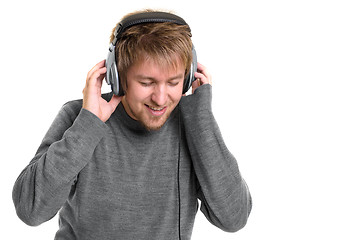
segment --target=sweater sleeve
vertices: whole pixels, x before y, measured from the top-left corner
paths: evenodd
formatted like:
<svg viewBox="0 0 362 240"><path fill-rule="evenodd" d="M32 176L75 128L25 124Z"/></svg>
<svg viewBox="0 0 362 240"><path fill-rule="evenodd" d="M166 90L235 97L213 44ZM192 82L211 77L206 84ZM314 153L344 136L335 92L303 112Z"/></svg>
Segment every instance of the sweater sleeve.
<svg viewBox="0 0 362 240"><path fill-rule="evenodd" d="M207 84L199 87L194 94L183 98L180 105L182 117L184 124L186 138L197 178L200 185L198 192L198 197L201 201L201 210L211 223L225 231L234 232L245 226L252 207L252 203L250 194L247 185L241 176L238 168L237 161L227 148L224 142L218 126L212 113L211 106L211 85Z"/></svg>
<svg viewBox="0 0 362 240"><path fill-rule="evenodd" d="M106 125L98 118L90 112L82 108L75 100L64 105L56 117L44 138L35 156L27 167L20 174L15 183L12 196L16 211L20 219L27 224L32 226L36 226L53 218L64 203L65 203L72 187L76 180L77 176L90 160L97 145L106 132Z"/></svg>

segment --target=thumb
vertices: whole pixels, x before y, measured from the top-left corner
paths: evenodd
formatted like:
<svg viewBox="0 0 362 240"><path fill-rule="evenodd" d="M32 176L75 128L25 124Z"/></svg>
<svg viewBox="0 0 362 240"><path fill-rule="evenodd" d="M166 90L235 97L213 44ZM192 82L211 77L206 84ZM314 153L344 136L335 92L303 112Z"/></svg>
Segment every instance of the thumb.
<svg viewBox="0 0 362 240"><path fill-rule="evenodd" d="M111 107L112 111L113 112L119 104L121 102L122 98L122 96L119 96L113 95L110 101L109 102L109 106Z"/></svg>

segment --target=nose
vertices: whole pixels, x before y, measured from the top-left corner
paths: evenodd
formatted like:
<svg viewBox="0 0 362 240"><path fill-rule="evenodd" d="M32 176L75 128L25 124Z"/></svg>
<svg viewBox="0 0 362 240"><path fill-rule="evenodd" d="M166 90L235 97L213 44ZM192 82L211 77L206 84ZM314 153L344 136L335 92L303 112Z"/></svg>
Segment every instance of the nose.
<svg viewBox="0 0 362 240"><path fill-rule="evenodd" d="M168 96L166 87L162 84L155 86L151 99L153 102L159 106L165 106L167 102L167 96Z"/></svg>

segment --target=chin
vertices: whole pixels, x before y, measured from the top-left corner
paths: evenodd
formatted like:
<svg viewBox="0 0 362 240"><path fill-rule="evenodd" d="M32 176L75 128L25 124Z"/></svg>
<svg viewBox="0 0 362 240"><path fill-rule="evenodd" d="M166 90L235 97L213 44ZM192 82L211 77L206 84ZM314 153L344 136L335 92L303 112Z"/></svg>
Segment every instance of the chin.
<svg viewBox="0 0 362 240"><path fill-rule="evenodd" d="M166 122L170 115L172 111L170 112L166 112L163 116L157 117L153 117L149 118L149 116L144 119L140 121L143 126L149 131L155 131L160 129Z"/></svg>
<svg viewBox="0 0 362 240"><path fill-rule="evenodd" d="M141 122L148 131L156 131L160 129L164 125L168 118L168 115L165 119L165 117L160 118L155 121L155 119L152 119L147 121L143 121Z"/></svg>

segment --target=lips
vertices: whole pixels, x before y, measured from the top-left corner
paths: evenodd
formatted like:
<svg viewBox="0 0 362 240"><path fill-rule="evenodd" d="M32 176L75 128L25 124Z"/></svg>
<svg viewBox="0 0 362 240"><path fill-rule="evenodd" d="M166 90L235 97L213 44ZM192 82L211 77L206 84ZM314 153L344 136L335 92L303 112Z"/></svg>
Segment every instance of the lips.
<svg viewBox="0 0 362 240"><path fill-rule="evenodd" d="M154 116L161 116L166 112L167 108L168 107L153 107L145 104L145 105L150 113Z"/></svg>

